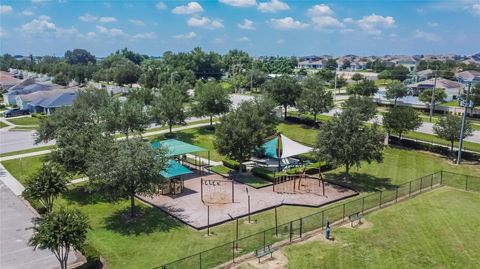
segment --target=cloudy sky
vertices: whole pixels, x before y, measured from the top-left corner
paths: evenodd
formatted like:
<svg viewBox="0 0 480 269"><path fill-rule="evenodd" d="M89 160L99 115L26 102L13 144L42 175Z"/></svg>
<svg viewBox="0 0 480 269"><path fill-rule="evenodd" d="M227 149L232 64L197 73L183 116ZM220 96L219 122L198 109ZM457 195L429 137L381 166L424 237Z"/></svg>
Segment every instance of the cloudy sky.
<svg viewBox="0 0 480 269"><path fill-rule="evenodd" d="M234 48L245 50L254 55L317 55L326 54L337 55L354 54L363 55L448 53L471 54L480 52L480 0L417 1L413 0L396 1L362 0L334 1L327 2L304 0L300 1L270 0L146 1L40 0L2 0L0 8L0 29L1 53L45 55L63 55L66 49L84 48L99 56L105 56L117 49L125 47L148 55L160 55L165 51L187 51L197 46L222 53Z"/></svg>

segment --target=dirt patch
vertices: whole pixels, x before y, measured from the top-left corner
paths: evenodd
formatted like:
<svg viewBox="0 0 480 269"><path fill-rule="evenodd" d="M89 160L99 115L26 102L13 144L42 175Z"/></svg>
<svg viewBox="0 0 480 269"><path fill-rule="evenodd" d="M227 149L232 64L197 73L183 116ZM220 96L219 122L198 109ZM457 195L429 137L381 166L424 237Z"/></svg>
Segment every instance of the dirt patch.
<svg viewBox="0 0 480 269"><path fill-rule="evenodd" d="M358 229L363 230L371 228L373 225L373 223L369 222L364 219L362 219L360 223L357 224L357 221L354 223L353 228L350 222L347 223L341 226L341 227L345 228L354 229Z"/></svg>
<svg viewBox="0 0 480 269"><path fill-rule="evenodd" d="M262 258L260 263L259 264L258 259L252 259L247 262L240 264L232 268L239 269L249 268L268 269L279 269L286 268L288 261L287 257L284 254L281 250L277 250L273 252L272 258L266 256L266 257Z"/></svg>

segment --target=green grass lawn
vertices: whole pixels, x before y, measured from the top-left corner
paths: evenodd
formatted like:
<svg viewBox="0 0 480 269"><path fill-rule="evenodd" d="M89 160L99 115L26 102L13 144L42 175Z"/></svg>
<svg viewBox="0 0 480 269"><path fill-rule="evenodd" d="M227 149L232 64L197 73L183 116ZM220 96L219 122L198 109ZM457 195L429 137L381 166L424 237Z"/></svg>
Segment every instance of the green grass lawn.
<svg viewBox="0 0 480 269"><path fill-rule="evenodd" d="M288 268L435 268L476 268L480 263L480 245L478 224L480 220L480 194L447 188L441 188L410 200L375 212L366 216L366 220L372 225L365 229L333 228L333 234L336 240L333 244L318 240L299 245L292 245L285 248L285 252L288 258Z"/></svg>
<svg viewBox="0 0 480 269"><path fill-rule="evenodd" d="M258 177L256 176L252 176L246 175L240 179L240 181L246 184L255 188L259 188L272 185L272 182L266 180Z"/></svg>
<svg viewBox="0 0 480 269"><path fill-rule="evenodd" d="M17 159L4 161L2 163L7 170L21 183L24 184L28 178L34 174L42 165L44 159L46 155L37 156Z"/></svg>
<svg viewBox="0 0 480 269"><path fill-rule="evenodd" d="M446 140L444 140L435 135L416 132L409 132L404 135L403 136L407 138L415 139L433 143L448 146L450 146L450 142ZM467 141L463 141L463 149L469 150L477 152L480 152L480 144ZM458 141L455 141L454 146L454 147L458 147Z"/></svg>
<svg viewBox="0 0 480 269"><path fill-rule="evenodd" d="M216 173L227 176L230 175L228 174L234 171L234 170L230 168L226 167L222 165L217 165L219 166L213 166L208 169Z"/></svg>
<svg viewBox="0 0 480 269"><path fill-rule="evenodd" d="M39 121L39 119L35 117L22 117L20 118L14 118L8 119L8 121L16 125L38 125Z"/></svg>
<svg viewBox="0 0 480 269"><path fill-rule="evenodd" d="M9 126L5 123L0 121L0 128L3 128Z"/></svg>
<svg viewBox="0 0 480 269"><path fill-rule="evenodd" d="M125 200L115 203L110 203L85 192L82 186L75 186L56 203L56 207L65 206L78 208L88 215L92 229L88 235L88 240L106 259L110 268L151 268L218 245L230 241L234 238L235 223L231 222L211 229L215 235L210 237L204 237L205 231L196 231L183 224L158 210L144 206L142 210L144 218L138 221L128 222L121 216L128 211L129 201ZM385 153L385 161L381 164L365 164L361 169L352 169L353 177L352 181L363 191L367 192L387 188L393 184L399 184L441 169L474 175L480 174L480 166L466 165L455 166L451 164L444 158L425 153L409 150L392 149L388 148ZM41 166L41 156L22 159L21 163L17 160L2 162L14 176L21 179L26 173L31 174ZM272 210L252 216L252 219L257 220L257 224L249 225L240 220L240 237L274 226L274 216ZM279 210L279 223L284 223L321 210L317 208L282 206ZM335 179L344 171L341 167L326 174L331 179Z"/></svg>

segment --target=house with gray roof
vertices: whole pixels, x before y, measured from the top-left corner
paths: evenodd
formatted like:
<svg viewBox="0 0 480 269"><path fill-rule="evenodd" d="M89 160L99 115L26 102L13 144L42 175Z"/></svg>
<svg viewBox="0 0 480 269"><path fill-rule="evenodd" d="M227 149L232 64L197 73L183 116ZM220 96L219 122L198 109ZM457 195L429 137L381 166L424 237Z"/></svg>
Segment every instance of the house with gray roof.
<svg viewBox="0 0 480 269"><path fill-rule="evenodd" d="M478 84L480 84L480 71L470 70L466 71L464 71L460 72L455 75L458 81L462 83L467 83L471 82L472 83L472 87L474 87Z"/></svg>
<svg viewBox="0 0 480 269"><path fill-rule="evenodd" d="M8 105L17 105L16 102L16 97L19 95L23 95L35 92L42 91L47 91L51 89L50 86L38 83L33 79L27 79L9 88L6 93L3 94L4 100L4 102Z"/></svg>
<svg viewBox="0 0 480 269"><path fill-rule="evenodd" d="M407 87L411 89L414 95L418 95L426 89L433 89L435 86L435 89L444 89L447 95L446 101L451 101L457 99L461 93L461 92L464 87L465 86L461 83L443 78L437 78L435 83L435 77L427 80L407 85Z"/></svg>
<svg viewBox="0 0 480 269"><path fill-rule="evenodd" d="M28 106L30 111L33 113L42 113L49 114L56 110L55 109L66 106L71 106L77 97L78 95L76 91L72 92L70 91L64 92L66 91L52 91L52 93L45 97L43 96L29 102Z"/></svg>

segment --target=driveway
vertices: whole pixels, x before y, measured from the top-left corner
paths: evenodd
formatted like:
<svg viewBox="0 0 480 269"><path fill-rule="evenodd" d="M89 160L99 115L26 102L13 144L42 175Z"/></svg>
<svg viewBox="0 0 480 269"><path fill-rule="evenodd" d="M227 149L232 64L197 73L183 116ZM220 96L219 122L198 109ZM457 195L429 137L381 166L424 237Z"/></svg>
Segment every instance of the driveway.
<svg viewBox="0 0 480 269"><path fill-rule="evenodd" d="M47 250L38 250L34 251L33 248L28 246L28 241L33 233L31 219L37 217L37 214L24 203L20 197L15 196L13 192L0 181L0 268L13 269L59 268L59 263L53 254ZM77 263L77 257L72 252L69 259L69 264ZM0 171L0 173L5 173L5 171Z"/></svg>

